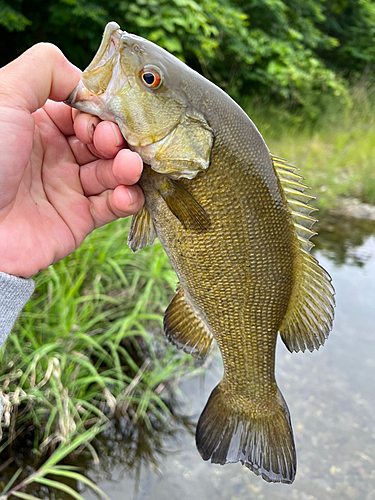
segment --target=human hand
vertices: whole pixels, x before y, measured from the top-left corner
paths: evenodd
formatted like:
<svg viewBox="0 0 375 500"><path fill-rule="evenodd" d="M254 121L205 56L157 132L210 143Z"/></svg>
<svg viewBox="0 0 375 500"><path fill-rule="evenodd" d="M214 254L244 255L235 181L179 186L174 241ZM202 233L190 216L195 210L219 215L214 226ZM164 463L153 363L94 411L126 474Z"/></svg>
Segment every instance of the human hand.
<svg viewBox="0 0 375 500"><path fill-rule="evenodd" d="M97 117L77 112L61 102L66 99L79 81L80 73L63 55L58 48L50 44L37 44L15 60L0 70L0 212L0 271L25 278L30 277L73 252L93 229L138 211L144 202L143 192L135 184L141 175L143 163L138 154L122 148L126 145L117 126L109 122L101 122Z"/></svg>

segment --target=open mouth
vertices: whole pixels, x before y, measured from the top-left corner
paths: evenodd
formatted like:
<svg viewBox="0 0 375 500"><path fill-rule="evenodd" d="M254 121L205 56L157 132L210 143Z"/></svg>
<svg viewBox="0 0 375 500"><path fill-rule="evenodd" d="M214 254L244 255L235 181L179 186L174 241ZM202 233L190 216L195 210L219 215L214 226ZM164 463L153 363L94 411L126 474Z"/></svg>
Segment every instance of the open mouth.
<svg viewBox="0 0 375 500"><path fill-rule="evenodd" d="M77 86L73 91L65 103L72 107L98 116L102 119L115 121L112 113L107 112L109 108L108 103L120 89L124 87L128 81L127 77L124 73L119 62L120 54L121 37L124 32L120 30L116 22L111 22L106 26L100 46L93 60L81 75L81 80Z"/></svg>

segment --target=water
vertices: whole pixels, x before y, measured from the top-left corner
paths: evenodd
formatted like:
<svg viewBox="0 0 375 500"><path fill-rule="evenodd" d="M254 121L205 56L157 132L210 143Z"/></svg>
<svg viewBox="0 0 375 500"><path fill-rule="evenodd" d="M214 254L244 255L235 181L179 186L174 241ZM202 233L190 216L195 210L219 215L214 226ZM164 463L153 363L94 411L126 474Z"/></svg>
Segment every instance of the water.
<svg viewBox="0 0 375 500"><path fill-rule="evenodd" d="M112 500L144 499L224 500L251 499L280 500L284 499L309 500L375 500L375 392L374 387L375 365L375 225L369 222L332 219L326 218L321 225L315 256L332 276L336 292L337 305L334 329L324 347L317 352L290 354L280 340L277 351L276 378L290 409L297 450L298 464L296 480L292 485L268 484L239 464L215 465L203 461L196 449L193 434L183 424L169 436L162 431L148 434L141 430L125 444L115 439L107 441L103 449L100 468L91 470L90 475ZM222 368L218 354L203 375L183 382L181 386L184 397L180 396L179 412L196 421L212 389L221 378ZM88 500L96 498L86 490L84 497Z"/></svg>

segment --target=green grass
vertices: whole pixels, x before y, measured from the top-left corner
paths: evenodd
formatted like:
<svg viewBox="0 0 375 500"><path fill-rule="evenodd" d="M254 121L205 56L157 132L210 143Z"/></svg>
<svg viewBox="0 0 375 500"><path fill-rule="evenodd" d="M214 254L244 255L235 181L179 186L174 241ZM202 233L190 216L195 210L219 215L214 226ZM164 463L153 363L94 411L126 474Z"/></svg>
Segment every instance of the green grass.
<svg viewBox="0 0 375 500"><path fill-rule="evenodd" d="M58 465L65 457L92 439L103 430L103 427L95 426L88 430L80 432L74 431L63 444L62 442L52 455L39 469L32 473L28 474L26 478L15 484L18 479L22 476L22 468L18 469L4 486L1 492L0 500L6 500L12 496L27 500L31 500L39 498L24 491L28 486L35 483L55 490L78 500L84 500L82 496L74 489L63 481L69 481L80 482L95 492L99 498L106 500L111 500L104 492L89 479L79 472L79 467L64 465ZM47 477L52 475L56 478ZM55 480L62 478L64 480Z"/></svg>
<svg viewBox="0 0 375 500"><path fill-rule="evenodd" d="M358 87L351 90L352 104L326 101L321 107L325 110L313 120L303 115L296 113L292 114L284 109L250 103L245 103L245 108L265 139L270 151L274 154L285 158L300 169L300 173L306 178L306 184L313 189L311 193L317 197L316 207L331 209L340 204L340 197L354 197L364 202L375 204L375 99L374 90Z"/></svg>
<svg viewBox="0 0 375 500"><path fill-rule="evenodd" d="M56 264L37 277L36 291L26 307L0 355L0 383L2 387L4 415L2 425L4 437L0 452L17 436L32 431L33 454L42 454L48 449L53 450L60 442L64 442L74 429L83 424L87 428L108 418L126 416L132 423L142 418L150 427L149 412L164 422L170 413L163 399L168 393L168 383L178 380L179 376L194 368L191 359L166 342L161 332L163 314L174 292L176 277L159 243L134 255L125 245L130 221L119 221L93 233L73 255Z"/></svg>

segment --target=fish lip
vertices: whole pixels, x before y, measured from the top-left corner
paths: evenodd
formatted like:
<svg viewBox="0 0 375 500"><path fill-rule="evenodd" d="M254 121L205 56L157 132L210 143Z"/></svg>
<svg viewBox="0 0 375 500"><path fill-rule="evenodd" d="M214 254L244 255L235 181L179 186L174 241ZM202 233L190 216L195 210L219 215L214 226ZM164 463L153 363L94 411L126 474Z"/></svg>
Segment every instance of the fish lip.
<svg viewBox="0 0 375 500"><path fill-rule="evenodd" d="M64 100L64 103L69 106L74 107L74 105L76 101L76 97L79 90L79 87L82 82L80 81L70 94L68 98L69 99Z"/></svg>
<svg viewBox="0 0 375 500"><path fill-rule="evenodd" d="M104 30L101 43L93 59L85 71L89 71L94 68L100 66L103 61L102 59L105 53L108 49L111 42L113 42L116 51L118 51L120 44L121 37L123 32L120 27L116 22L112 21L106 24L106 26Z"/></svg>
<svg viewBox="0 0 375 500"><path fill-rule="evenodd" d="M73 108L92 114L99 116L102 114L100 110L103 106L103 102L102 97L95 94L88 89L81 80L78 84L73 90L69 96L64 102L66 104Z"/></svg>
<svg viewBox="0 0 375 500"><path fill-rule="evenodd" d="M100 97L95 94L88 89L81 80L80 80L77 86L73 90L69 96L67 100L64 101L64 103L72 107L79 103L88 101L93 102L99 103Z"/></svg>

